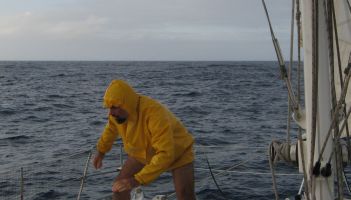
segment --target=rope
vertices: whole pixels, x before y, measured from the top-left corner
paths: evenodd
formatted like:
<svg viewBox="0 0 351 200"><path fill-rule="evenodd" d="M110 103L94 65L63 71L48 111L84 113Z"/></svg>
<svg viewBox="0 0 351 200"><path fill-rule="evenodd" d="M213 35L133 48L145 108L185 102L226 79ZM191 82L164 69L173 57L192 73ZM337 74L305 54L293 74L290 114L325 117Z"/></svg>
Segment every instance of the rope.
<svg viewBox="0 0 351 200"><path fill-rule="evenodd" d="M343 170L343 175L345 183L347 187L347 189L349 193L350 195L351 193L351 191L349 183L347 177L346 177L344 169Z"/></svg>
<svg viewBox="0 0 351 200"><path fill-rule="evenodd" d="M301 130L298 134L298 144L300 147L300 156L302 161L302 165L304 180L307 180L307 174L305 162L304 150L303 146L304 147L302 139L302 137ZM304 181L304 185L306 193L309 194L309 190L308 183L307 181ZM309 195L305 195L307 196L307 200L309 200Z"/></svg>
<svg viewBox="0 0 351 200"><path fill-rule="evenodd" d="M344 0L347 2L350 13L351 13L351 6L348 0Z"/></svg>
<svg viewBox="0 0 351 200"><path fill-rule="evenodd" d="M244 171L228 170L212 169L213 172L231 173L239 174L243 174L258 175L271 175L271 172L264 172L248 171ZM292 174L282 173L276 173L277 176L301 176L301 174L296 174L290 173ZM195 170L202 171L209 171L209 169L205 168L195 168Z"/></svg>
<svg viewBox="0 0 351 200"><path fill-rule="evenodd" d="M348 119L350 115L351 111L351 107L350 107L347 113L340 129L340 134L342 132L345 127L348 123ZM332 157L333 153L333 151L328 160L328 162L331 162ZM339 141L339 138L338 139Z"/></svg>
<svg viewBox="0 0 351 200"><path fill-rule="evenodd" d="M324 151L329 137L330 137L331 131L335 124L337 117L338 114L343 101L345 100L345 98L349 81L351 76L350 69L351 66L350 63L346 69L347 76L345 78L345 84L341 93L341 96L338 102L332 117L332 122L330 126L326 137L323 144L322 149L319 155L318 162L320 162L321 156L322 156ZM340 134L339 134L333 139L335 140L339 140L340 136ZM340 174L338 174L338 180L340 178ZM343 195L341 191L341 194L339 192L339 196L341 195L341 196ZM347 124L347 120L343 122L346 122Z"/></svg>
<svg viewBox="0 0 351 200"><path fill-rule="evenodd" d="M340 132L342 132L345 127L346 127L348 123L348 119L350 115L351 111L351 107L350 107L346 115L342 125L340 129Z"/></svg>
<svg viewBox="0 0 351 200"><path fill-rule="evenodd" d="M275 195L275 199L278 200L279 200L279 196L277 188L276 178L275 173L275 169L273 164L275 159L271 159L273 158L271 149L273 149L273 142L272 142L269 147L268 153L269 155L269 163L272 176L273 188L274 193Z"/></svg>
<svg viewBox="0 0 351 200"><path fill-rule="evenodd" d="M298 56L298 61L297 80L297 103L300 104L301 94L301 80L302 82L301 75L301 48L302 44L301 29L301 17L300 4L300 0L296 0L296 17L298 37L297 39L298 47L298 52L297 50ZM309 191L306 167L305 160L304 152L304 148L302 138L302 131L300 125L298 128L298 144L300 148L300 151L299 151L302 162L302 167L304 180L303 183L305 190L306 193L309 194ZM310 195L306 195L307 199L308 200L310 199Z"/></svg>
<svg viewBox="0 0 351 200"><path fill-rule="evenodd" d="M290 144L291 138L290 134L291 126L291 108L292 110L289 97L288 98L288 102L287 117L287 121L286 136L287 134L286 138L286 142Z"/></svg>
<svg viewBox="0 0 351 200"><path fill-rule="evenodd" d="M224 170L213 170L215 171L219 171L219 173L214 174L214 176L218 176L226 173L233 169L242 165L260 156L258 155L253 157L252 157L239 163L232 166ZM177 194L174 192L168 195L167 196L166 194L167 198L171 198L175 196ZM202 179L199 184L202 185L203 182L209 179L209 177L205 177L207 178Z"/></svg>
<svg viewBox="0 0 351 200"><path fill-rule="evenodd" d="M248 159L232 166L226 169L227 170L221 170L223 171L214 175L216 176L221 175L231 170L244 164L250 161L251 160L255 159L255 158L259 157L258 155L254 157L253 157L250 159ZM207 177L206 179L208 179Z"/></svg>
<svg viewBox="0 0 351 200"><path fill-rule="evenodd" d="M223 197L225 198L225 194L223 192L220 188L218 184L212 171L212 169L210 165L209 161L206 154L204 153L205 154L205 158L210 172L212 178L217 188L220 192Z"/></svg>
<svg viewBox="0 0 351 200"><path fill-rule="evenodd" d="M278 141L272 141L269 147L268 156L269 154L269 163L272 175L273 187L273 188L275 195L276 200L280 199L277 191L276 177L275 172L275 167L274 169L275 163L279 160L284 160L290 162L291 162L290 155L290 144L288 143L281 143Z"/></svg>
<svg viewBox="0 0 351 200"><path fill-rule="evenodd" d="M298 105L300 103L301 95L301 74L300 76L301 70L301 45L302 47L301 40L302 40L301 33L301 17L300 4L300 0L297 0L296 3L296 17L298 37L297 41L298 45L298 62L297 79L297 101Z"/></svg>
<svg viewBox="0 0 351 200"><path fill-rule="evenodd" d="M331 17L331 12L330 7L331 9L330 1L328 0L328 6L327 6L325 1L322 3L324 3L324 7L325 21L327 25L328 46L329 50L329 56L330 76L331 94L332 100L332 110L333 112L336 105L336 96L334 74L334 58L333 43L332 22Z"/></svg>
<svg viewBox="0 0 351 200"><path fill-rule="evenodd" d="M334 139L334 143L336 162L336 171L338 183L338 195L339 199L344 199L343 188L344 190L343 179L343 161L341 148L339 139ZM336 44L337 42L338 43L337 28L334 9L334 5L333 1L329 0L328 3L328 20L329 24L328 29L328 33L330 36L332 40L333 38L333 21L334 23L334 28L336 36ZM334 75L334 57L333 44L331 40L331 45L329 48L330 54L332 54L333 58L333 63L331 63L332 69L333 67L332 82L332 89L333 107L335 106L336 102L336 97ZM339 47L338 44L337 45L337 52L338 62L339 74L340 82L342 82L342 76L340 76L341 70L341 62L339 61L340 57ZM339 134L341 134L341 132L339 133L339 126L336 124L340 123L338 118L334 128L334 134L338 135ZM343 110L342 108L343 113L345 113L345 106ZM330 167L330 162L328 162L326 168L329 164ZM340 83L340 87L342 88L342 86Z"/></svg>
<svg viewBox="0 0 351 200"><path fill-rule="evenodd" d="M323 2L324 12L325 18L325 22L327 26L328 46L329 51L330 83L332 106L332 111L334 114L334 110L337 103L336 97L336 93L335 88L336 90L334 75L335 77L334 70L334 61L333 38L333 30L332 25L333 27L332 3L330 0ZM343 199L343 183L342 179L343 179L341 170L343 169L341 151L339 141L334 136L333 145L335 154L335 158L337 181L337 187L338 195L339 199ZM331 165L329 160L325 167L322 168L322 176L329 177L331 173ZM338 135L339 130L338 123L339 119L337 117L334 127L334 135ZM341 70L340 65L339 64L339 75ZM333 25L336 26L336 24Z"/></svg>
<svg viewBox="0 0 351 200"><path fill-rule="evenodd" d="M216 148L216 149L220 148L237 149L243 148L248 149L265 149L268 147L260 146L255 147L245 146L240 146L236 144L235 145L231 144L227 145L221 145L220 147L216 145L194 145L195 148Z"/></svg>
<svg viewBox="0 0 351 200"><path fill-rule="evenodd" d="M292 160L290 158L290 144L286 143L282 143L278 141L272 141L269 147L269 152L270 160L271 158L274 162L274 165L277 161L282 160L284 160L288 162L292 162Z"/></svg>
<svg viewBox="0 0 351 200"><path fill-rule="evenodd" d="M309 185L310 183L310 188L313 189L312 186L313 180L312 182L313 175L312 170L313 172L314 154L315 149L316 127L317 108L318 90L318 41L318 0L312 0L312 48L313 46L312 55L312 114L311 129L312 127L311 134L311 140L310 169L309 168L310 174L310 179ZM312 200L314 200L315 196L313 190L309 190L312 192Z"/></svg>
<svg viewBox="0 0 351 200"><path fill-rule="evenodd" d="M294 44L293 46L294 38L294 23L295 5L295 0L292 0L292 6L291 21L290 46L290 62L288 68L288 80L291 81L291 69L293 65L293 50ZM291 138L290 134L291 124L291 110L292 110L289 97L288 98L288 104L287 121L287 143L290 144L290 140Z"/></svg>
<svg viewBox="0 0 351 200"><path fill-rule="evenodd" d="M331 3L333 19L334 27L335 42L336 46L338 62L339 78L341 90L343 88L344 82L343 84L342 71L341 60L339 42L338 35L338 31L337 26L335 12L334 2L332 1ZM347 143L349 159L350 159L351 153L351 146L349 128L347 123L346 127ZM345 106L343 110L344 114L346 114L346 104L344 101ZM350 5L348 0L346 0L349 6L351 12L351 10Z"/></svg>
<svg viewBox="0 0 351 200"><path fill-rule="evenodd" d="M338 102L334 112L332 116L332 122L330 126L326 137L323 144L321 152L320 152L318 160L320 160L323 153L325 149L328 138L330 137L331 131L336 121L336 119L343 101L345 100L345 98L347 91L348 86L351 75L351 71L349 70L351 66L350 64L348 67L347 74L347 75L345 78L345 84L342 91L340 95L341 95ZM341 135L337 136L339 138L340 136Z"/></svg>

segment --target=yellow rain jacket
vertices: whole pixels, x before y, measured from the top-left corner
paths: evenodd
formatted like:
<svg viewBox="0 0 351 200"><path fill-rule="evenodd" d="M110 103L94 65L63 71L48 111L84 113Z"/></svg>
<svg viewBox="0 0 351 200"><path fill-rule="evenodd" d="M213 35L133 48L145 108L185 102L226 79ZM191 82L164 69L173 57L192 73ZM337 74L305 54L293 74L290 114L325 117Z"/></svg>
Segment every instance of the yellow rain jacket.
<svg viewBox="0 0 351 200"><path fill-rule="evenodd" d="M97 150L102 153L106 153L111 149L112 145L118 136L122 138L124 145L124 149L128 155L136 159L145 165L143 169L134 176L139 183L144 185L149 183L158 177L162 172L180 167L193 161L194 157L192 146L194 142L193 138L179 120L164 106L158 102L146 96L138 94L126 83L120 80L113 80L107 89L104 98L104 106L108 108L115 106L119 106L128 112L128 116L127 121L122 124L118 124L113 116L109 116L106 126L97 144Z"/></svg>

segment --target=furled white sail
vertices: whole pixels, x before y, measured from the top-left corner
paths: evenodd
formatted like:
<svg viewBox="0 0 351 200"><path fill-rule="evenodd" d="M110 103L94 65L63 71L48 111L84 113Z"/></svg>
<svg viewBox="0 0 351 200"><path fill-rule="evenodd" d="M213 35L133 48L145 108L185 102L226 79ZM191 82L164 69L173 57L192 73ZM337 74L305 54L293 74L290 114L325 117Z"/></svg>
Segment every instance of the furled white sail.
<svg viewBox="0 0 351 200"><path fill-rule="evenodd" d="M330 112L332 107L330 90L329 63L328 39L326 19L322 1L319 1L318 8L313 8L313 1L309 0L304 0L302 3L302 21L304 60L304 74L305 96L306 118L306 136L307 140L305 144L305 168L307 173L310 196L311 199L327 200L334 199L334 187L333 183L334 179L334 174L328 178L312 176L311 168L317 160L323 144L323 140L326 136L331 123L331 117ZM317 104L313 101L313 93L317 92L313 90L313 66L317 64L318 70L318 87ZM326 146L326 149L321 161L321 166L325 166L329 156L332 151L332 140L329 140ZM317 111L315 135L313 132L313 106L316 106ZM312 15L318 10L318 26L316 30L313 30L314 19ZM313 47L314 43L318 43L318 54ZM318 37L316 38L313 31L318 31ZM315 56L319 60L313 60Z"/></svg>

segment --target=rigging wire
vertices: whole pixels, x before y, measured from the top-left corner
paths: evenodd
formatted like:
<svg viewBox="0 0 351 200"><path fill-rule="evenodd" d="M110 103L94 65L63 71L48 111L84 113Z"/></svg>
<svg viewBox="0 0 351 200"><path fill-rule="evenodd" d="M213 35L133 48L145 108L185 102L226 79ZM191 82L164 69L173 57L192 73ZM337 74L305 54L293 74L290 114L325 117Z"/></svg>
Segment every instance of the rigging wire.
<svg viewBox="0 0 351 200"><path fill-rule="evenodd" d="M290 79L289 81L287 73L286 71L285 64L277 38L275 37L271 23L266 5L264 0L262 0L262 2L265 12L268 22L270 30L272 40L275 50L280 67L281 77L285 82L288 92L289 98L291 101L292 106L293 104L293 111L298 110L299 106L296 102L295 97L291 84Z"/></svg>
<svg viewBox="0 0 351 200"><path fill-rule="evenodd" d="M92 148L91 150L86 161L85 167L84 170L82 178L81 176L81 181L80 188L78 193L77 200L80 200L81 195L84 187L85 179L86 181L87 172L89 165L93 150Z"/></svg>

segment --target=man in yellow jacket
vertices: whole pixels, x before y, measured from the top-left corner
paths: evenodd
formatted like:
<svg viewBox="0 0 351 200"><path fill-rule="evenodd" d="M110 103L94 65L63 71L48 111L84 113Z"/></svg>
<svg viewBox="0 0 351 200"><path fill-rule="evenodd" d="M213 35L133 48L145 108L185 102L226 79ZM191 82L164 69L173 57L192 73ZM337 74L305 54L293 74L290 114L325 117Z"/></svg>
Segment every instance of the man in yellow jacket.
<svg viewBox="0 0 351 200"><path fill-rule="evenodd" d="M119 174L116 178L112 188L114 199L130 199L130 193L131 189L140 185L145 185L153 181L162 173L166 171L171 171L178 200L191 200L195 199L194 188L194 175L193 162L194 158L193 147L194 140L187 130L177 118L164 105L149 97L136 93L132 87L122 80L114 80L108 87L104 96L104 107L109 108L109 115L107 124L97 144L97 152L92 163L96 169L102 168L102 161L106 152L110 150L117 137L121 137L124 145L124 149L128 156Z"/></svg>

